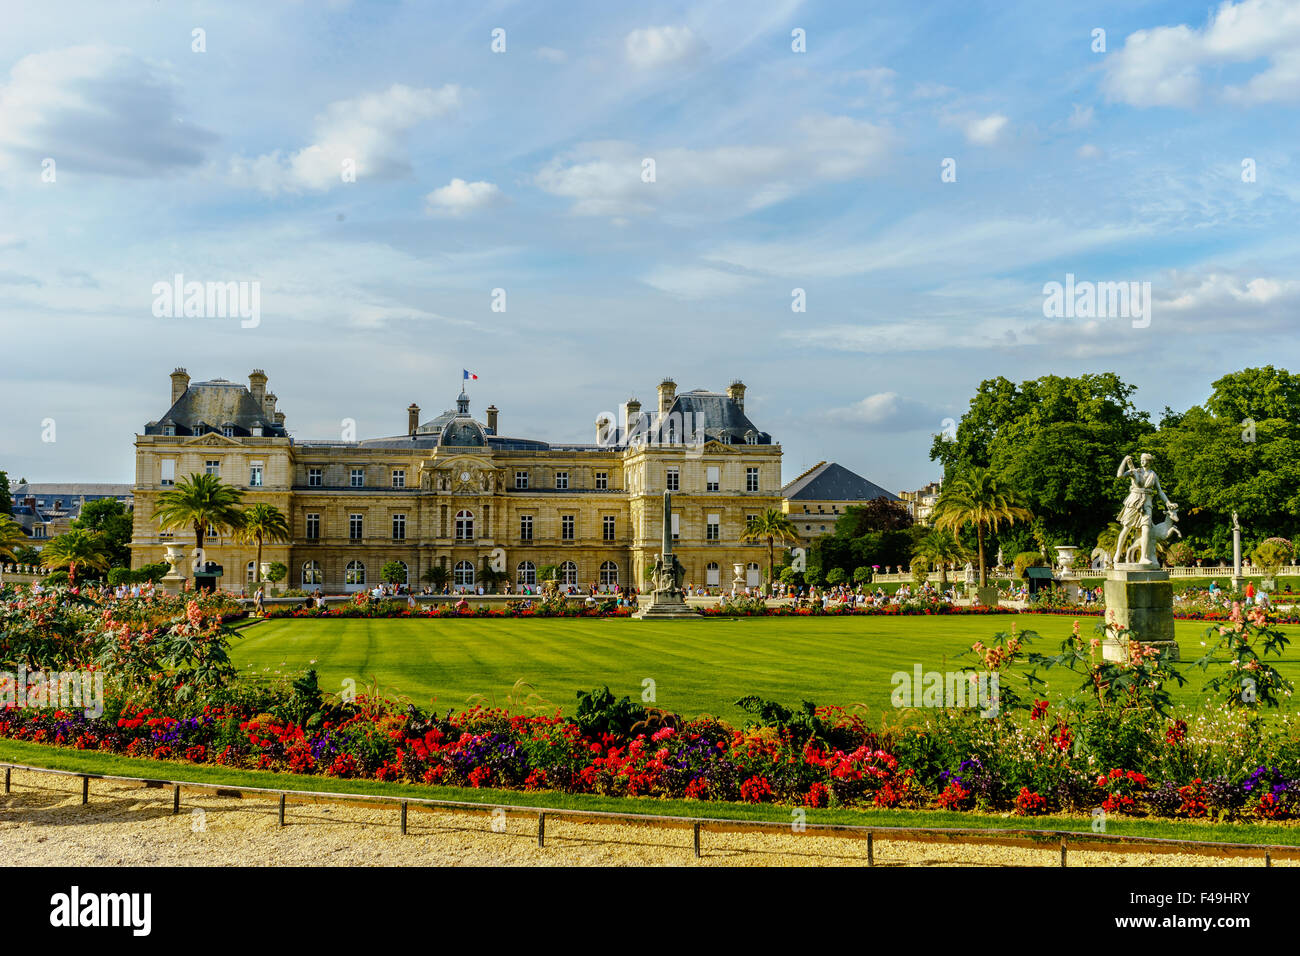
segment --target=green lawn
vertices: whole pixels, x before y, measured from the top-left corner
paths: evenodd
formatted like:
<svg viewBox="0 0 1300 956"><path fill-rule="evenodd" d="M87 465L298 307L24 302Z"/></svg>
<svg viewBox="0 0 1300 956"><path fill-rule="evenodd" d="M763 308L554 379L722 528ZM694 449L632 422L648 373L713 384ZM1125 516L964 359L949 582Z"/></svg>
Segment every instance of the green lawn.
<svg viewBox="0 0 1300 956"><path fill-rule="evenodd" d="M516 680L528 680L544 698L571 714L576 692L607 683L616 694L640 699L644 679L655 681L655 705L687 715L710 713L732 720L740 716L732 701L750 693L792 704L807 698L819 704L865 704L874 712L891 711L892 674L922 665L925 670L962 670L970 665L959 657L973 644L1015 624L1019 630L1032 629L1042 635L1032 649L1053 654L1073 623L1069 616L1009 616L720 619L695 622L644 622L615 619L521 620L348 619L267 621L244 629L231 652L236 664L248 673L275 676L315 666L325 691L336 692L351 678L360 691L374 678L384 693L405 695L418 705L461 708L472 695L484 695L501 705ZM1177 622L1188 686L1175 694L1180 702L1195 706L1207 675L1189 664L1199 656L1203 622ZM1075 674L1054 672L1049 697L1074 691L1080 679ZM1295 645L1280 668L1287 678L1300 684L1300 645ZM1090 637L1096 618L1082 618L1081 630Z"/></svg>

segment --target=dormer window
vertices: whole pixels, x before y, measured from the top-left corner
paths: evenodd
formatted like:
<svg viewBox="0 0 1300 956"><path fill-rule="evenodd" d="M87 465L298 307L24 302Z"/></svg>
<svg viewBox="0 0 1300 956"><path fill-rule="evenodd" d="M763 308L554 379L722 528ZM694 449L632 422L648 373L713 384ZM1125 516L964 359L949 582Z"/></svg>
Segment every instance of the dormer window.
<svg viewBox="0 0 1300 956"><path fill-rule="evenodd" d="M222 427L222 433L224 437L229 438L234 438L234 429L231 425L226 425Z"/></svg>
<svg viewBox="0 0 1300 956"><path fill-rule="evenodd" d="M163 428L163 435L167 437L175 437L175 427L171 425L164 425Z"/></svg>
<svg viewBox="0 0 1300 956"><path fill-rule="evenodd" d="M251 433L253 437L262 437L263 433L263 427L260 425L256 425L251 428Z"/></svg>

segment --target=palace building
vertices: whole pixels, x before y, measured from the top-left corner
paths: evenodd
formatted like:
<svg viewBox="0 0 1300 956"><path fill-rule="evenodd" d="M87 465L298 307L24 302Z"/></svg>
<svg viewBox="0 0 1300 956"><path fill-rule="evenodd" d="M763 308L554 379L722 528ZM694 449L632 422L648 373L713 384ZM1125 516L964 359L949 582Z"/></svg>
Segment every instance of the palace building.
<svg viewBox="0 0 1300 956"><path fill-rule="evenodd" d="M283 586L338 593L376 585L385 564L400 561L413 590L422 587L430 568L444 568L454 588L476 588L489 568L504 572L512 584L537 584L539 568L554 564L563 583L582 588L642 587L662 541L662 492L671 491L674 550L691 584L730 589L737 564L747 585L760 584L766 545L740 541L748 519L769 509L781 509L781 448L745 416L745 386L737 380L722 393L700 389L679 393L669 378L659 384L656 407L643 411L637 399L624 402L617 422L599 418L592 444L562 444L501 434L499 409L489 404L481 421L470 412L471 398L462 391L454 408L422 423L418 404L408 406L405 434L365 440L301 440L290 434L264 371L252 371L247 386L222 379L192 383L184 368L171 374L170 407L137 436L132 563L134 568L165 559L169 547L194 548L193 531L162 532L154 517L157 498L185 475L209 472L242 492L244 506L264 501L287 515L293 536L288 543L265 543L262 562L281 562L291 570ZM222 588L238 591L253 584L256 547L222 536L205 539L205 558L223 566Z"/></svg>

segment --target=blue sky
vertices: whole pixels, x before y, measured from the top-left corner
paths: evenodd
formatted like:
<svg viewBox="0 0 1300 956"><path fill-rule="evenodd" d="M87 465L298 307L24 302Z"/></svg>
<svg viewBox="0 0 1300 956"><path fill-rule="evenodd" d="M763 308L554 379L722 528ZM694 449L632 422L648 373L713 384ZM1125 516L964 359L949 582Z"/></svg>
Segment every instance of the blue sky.
<svg viewBox="0 0 1300 956"><path fill-rule="evenodd" d="M262 366L298 438L337 438L344 418L364 437L401 433L412 400L430 417L453 403L462 367L475 371L474 409L497 404L505 434L592 441L596 416L634 395L648 403L664 375L686 389L746 381L748 413L784 445L787 480L821 459L835 460L896 491L936 478L927 448L983 379L1112 370L1141 386L1136 399L1154 413L1203 401L1214 377L1252 364L1297 367L1297 106L1300 102L1300 0L1227 3L694 3L45 3L8 11L0 43L0 326L6 346L0 468L35 481L131 481L134 433L167 409L171 368L238 381ZM1150 324L1123 317L1045 318L1043 285L1072 275L1093 282L1150 282ZM260 283L260 319L155 317L153 285L180 273L189 281ZM791 312L792 289L804 289L806 312ZM492 311L493 289L505 289L506 311ZM807 52L792 50L793 30L803 30ZM495 28L504 30L505 52L491 50Z"/></svg>

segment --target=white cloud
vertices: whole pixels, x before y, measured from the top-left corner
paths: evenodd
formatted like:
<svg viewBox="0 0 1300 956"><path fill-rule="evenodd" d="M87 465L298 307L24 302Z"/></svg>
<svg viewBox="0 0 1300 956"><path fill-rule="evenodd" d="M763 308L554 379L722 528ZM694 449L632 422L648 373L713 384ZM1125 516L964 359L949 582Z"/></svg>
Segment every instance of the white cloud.
<svg viewBox="0 0 1300 956"><path fill-rule="evenodd" d="M895 85L898 75L895 70L885 67L874 67L851 71L844 76L849 80L862 83L869 94L884 98L893 97L895 90Z"/></svg>
<svg viewBox="0 0 1300 956"><path fill-rule="evenodd" d="M673 63L691 61L705 50L705 44L696 37L689 27L663 26L632 30L624 39L625 54L629 63L639 68L653 68Z"/></svg>
<svg viewBox="0 0 1300 956"><path fill-rule="evenodd" d="M1073 104L1071 115L1067 122L1067 128L1074 130L1083 129L1091 126L1094 119L1094 108L1091 106L1084 107L1078 104Z"/></svg>
<svg viewBox="0 0 1300 956"><path fill-rule="evenodd" d="M314 143L286 157L278 151L249 160L238 156L230 162L233 179L269 193L309 190L324 191L343 183L344 162L352 163L357 179L393 179L410 171L404 140L406 132L420 123L449 113L461 106L461 88L451 83L438 89L416 89L396 83L389 90L331 103L316 121Z"/></svg>
<svg viewBox="0 0 1300 956"><path fill-rule="evenodd" d="M851 405L827 410L822 417L840 425L892 431L904 431L927 427L938 430L940 418L928 405L905 397L894 391L873 393Z"/></svg>
<svg viewBox="0 0 1300 956"><path fill-rule="evenodd" d="M850 180L880 172L895 142L888 128L852 118L822 115L805 117L796 123L787 141L776 145L727 146L710 149L674 148L650 151L620 140L581 144L573 154L553 159L538 172L534 182L544 191L574 200L572 211L579 215L623 216L649 213L659 206L679 199L686 208L707 200L712 210L725 216L729 203L735 213L771 205L819 182ZM649 157L655 161L655 182L642 180L643 161Z"/></svg>
<svg viewBox="0 0 1300 956"><path fill-rule="evenodd" d="M740 292L753 284L756 280L747 276L710 267L686 267L666 266L661 267L642 277L641 281L657 289L682 298L694 299L728 295Z"/></svg>
<svg viewBox="0 0 1300 956"><path fill-rule="evenodd" d="M978 145L991 146L997 143L1009 122L1006 116L999 114L992 114L984 117L973 117L961 121L962 130L968 142Z"/></svg>
<svg viewBox="0 0 1300 956"><path fill-rule="evenodd" d="M485 181L468 182L454 177L448 185L434 190L426 196L427 207L431 212L457 216L498 204L504 199L504 195L496 185Z"/></svg>
<svg viewBox="0 0 1300 956"><path fill-rule="evenodd" d="M540 47L534 52L538 58L551 63L563 63L567 61L567 54L562 50L550 47Z"/></svg>
<svg viewBox="0 0 1300 956"><path fill-rule="evenodd" d="M27 55L14 64L8 82L0 87L0 157L26 170L33 179L40 176L42 159L53 158L57 174L87 172L123 177L145 177L201 165L206 149L217 137L200 127L185 123L178 100L178 86L171 72L122 48L91 44Z"/></svg>
<svg viewBox="0 0 1300 956"><path fill-rule="evenodd" d="M1202 70L1233 64L1245 64L1268 61L1242 85L1226 85L1219 94L1227 101L1251 104L1300 100L1300 5L1292 0L1244 0L1236 5L1229 0L1218 7L1204 27L1197 29L1184 24L1137 31L1128 37L1122 49L1106 58L1102 89L1109 99L1140 107L1163 106L1190 108L1202 98Z"/></svg>
<svg viewBox="0 0 1300 956"><path fill-rule="evenodd" d="M1077 151L1078 157L1082 159L1097 159L1101 158L1103 154L1101 149L1094 144L1087 143L1080 146Z"/></svg>

